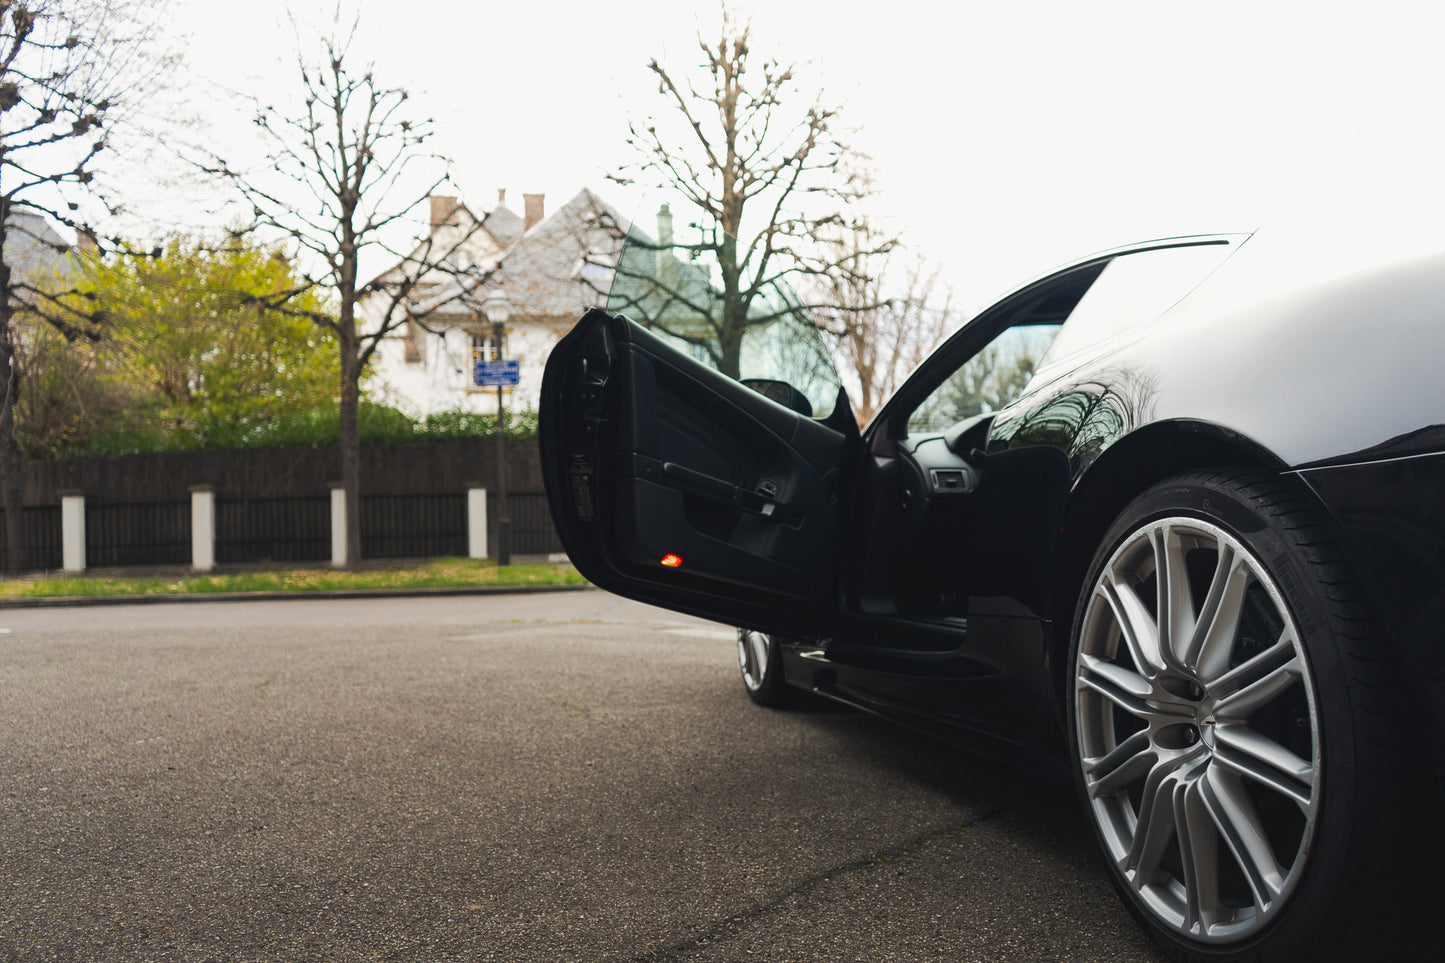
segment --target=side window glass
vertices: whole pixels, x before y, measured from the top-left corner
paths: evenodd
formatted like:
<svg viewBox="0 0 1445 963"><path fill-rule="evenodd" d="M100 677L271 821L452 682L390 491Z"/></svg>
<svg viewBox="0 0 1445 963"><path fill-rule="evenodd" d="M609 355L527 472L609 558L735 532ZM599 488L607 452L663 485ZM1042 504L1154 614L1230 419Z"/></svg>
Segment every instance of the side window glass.
<svg viewBox="0 0 1445 963"><path fill-rule="evenodd" d="M962 365L930 394L909 417L907 427L908 434L939 432L967 419L1001 410L1021 396L1060 329L1059 324L1040 324L1008 328Z"/></svg>
<svg viewBox="0 0 1445 963"><path fill-rule="evenodd" d="M658 204L649 224L633 223L618 255L607 300L607 311L636 321L693 358L795 410L820 418L832 412L841 385L829 353L811 314L784 280L794 269L776 253L765 259L749 246L750 239L723 236L704 214L676 197L660 203L655 197L644 210ZM765 265L763 277L751 271L759 262Z"/></svg>

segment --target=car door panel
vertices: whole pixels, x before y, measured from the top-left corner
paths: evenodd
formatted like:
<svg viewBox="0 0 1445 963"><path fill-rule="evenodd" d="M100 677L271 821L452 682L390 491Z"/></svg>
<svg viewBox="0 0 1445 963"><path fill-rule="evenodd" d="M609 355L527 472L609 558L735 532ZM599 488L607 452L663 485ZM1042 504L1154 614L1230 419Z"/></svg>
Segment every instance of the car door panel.
<svg viewBox="0 0 1445 963"><path fill-rule="evenodd" d="M779 631L815 630L833 601L839 466L851 444L848 434L788 409L704 365L628 320L593 310L560 343L549 360L543 383L542 441L550 502L562 541L586 578L612 591L702 615Z"/></svg>

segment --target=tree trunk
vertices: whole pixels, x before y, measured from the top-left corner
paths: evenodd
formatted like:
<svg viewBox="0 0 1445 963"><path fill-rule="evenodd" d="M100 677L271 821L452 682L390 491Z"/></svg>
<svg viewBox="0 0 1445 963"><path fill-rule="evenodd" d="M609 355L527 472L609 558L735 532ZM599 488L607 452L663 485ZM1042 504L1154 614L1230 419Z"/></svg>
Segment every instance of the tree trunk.
<svg viewBox="0 0 1445 963"><path fill-rule="evenodd" d="M6 570L13 572L22 571L26 565L24 533L23 484L21 457L15 431L14 409L20 385L20 372L16 356L13 328L13 309L10 293L11 269L0 262L0 384L0 435L0 502L3 506L5 525ZM0 245L4 240L4 233L0 230Z"/></svg>
<svg viewBox="0 0 1445 963"><path fill-rule="evenodd" d="M341 357L340 372L339 447L341 462L341 476L346 514L346 549L345 564L347 568L355 568L361 560L360 499L359 379L360 371L357 333L353 322L342 326L340 342Z"/></svg>
<svg viewBox="0 0 1445 963"><path fill-rule="evenodd" d="M747 313L748 306L741 295L740 270L738 263L738 243L736 237L729 233L724 235L719 251L719 267L723 282L722 303L722 317L718 337L719 368L723 374L734 379L740 378L741 349L748 320Z"/></svg>
<svg viewBox="0 0 1445 963"><path fill-rule="evenodd" d="M25 548L25 527L23 501L23 470L21 454L15 434L14 411L14 399L19 386L20 377L7 324L4 335L0 337L0 375L4 380L4 397L0 401L0 500L3 504L5 524L6 569L12 572L23 571L27 564Z"/></svg>

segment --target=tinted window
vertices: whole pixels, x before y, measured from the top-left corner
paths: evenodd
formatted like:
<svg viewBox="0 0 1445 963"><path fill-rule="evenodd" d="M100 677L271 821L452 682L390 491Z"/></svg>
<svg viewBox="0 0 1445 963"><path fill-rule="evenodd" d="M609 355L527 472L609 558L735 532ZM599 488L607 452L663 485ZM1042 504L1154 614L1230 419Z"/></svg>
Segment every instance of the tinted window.
<svg viewBox="0 0 1445 963"><path fill-rule="evenodd" d="M907 434L942 431L963 420L1002 409L1021 396L1060 328L1056 323L1009 327L965 362L929 395L908 418Z"/></svg>

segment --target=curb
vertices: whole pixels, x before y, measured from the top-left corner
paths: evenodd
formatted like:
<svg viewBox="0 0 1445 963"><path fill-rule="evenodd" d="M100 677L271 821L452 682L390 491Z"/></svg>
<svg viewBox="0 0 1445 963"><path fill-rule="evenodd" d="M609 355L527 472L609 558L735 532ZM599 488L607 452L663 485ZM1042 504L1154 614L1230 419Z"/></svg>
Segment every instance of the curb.
<svg viewBox="0 0 1445 963"><path fill-rule="evenodd" d="M185 603L263 601L325 599L360 599L534 594L596 590L592 584L570 585L532 585L457 587L422 589L388 589L198 594L175 595L65 596L13 598L0 599L0 610L6 609Z"/></svg>

